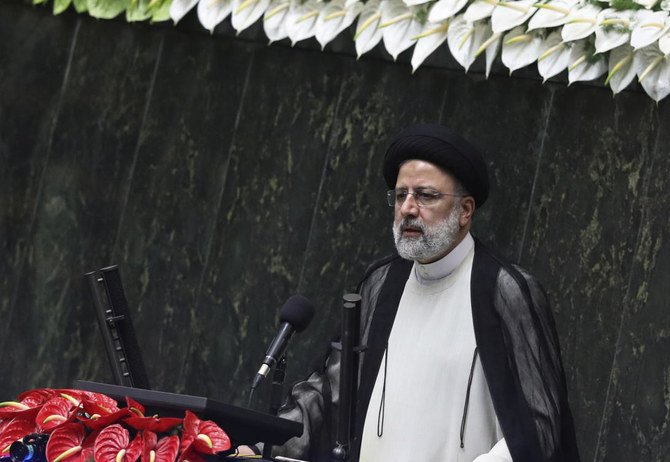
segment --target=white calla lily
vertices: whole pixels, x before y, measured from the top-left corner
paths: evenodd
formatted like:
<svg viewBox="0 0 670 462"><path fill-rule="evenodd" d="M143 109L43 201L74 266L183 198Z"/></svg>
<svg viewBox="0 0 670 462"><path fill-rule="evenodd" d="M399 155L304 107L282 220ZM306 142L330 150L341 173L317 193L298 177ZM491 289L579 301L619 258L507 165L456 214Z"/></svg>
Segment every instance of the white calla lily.
<svg viewBox="0 0 670 462"><path fill-rule="evenodd" d="M199 20L203 27L212 32L216 26L221 22L231 13L233 2L232 0L200 0L198 4L197 11Z"/></svg>
<svg viewBox="0 0 670 462"><path fill-rule="evenodd" d="M169 13L170 17L176 25L195 5L199 0L173 0L170 6Z"/></svg>
<svg viewBox="0 0 670 462"><path fill-rule="evenodd" d="M270 0L233 0L232 7L232 14L231 23L234 29L239 33L246 29L262 17L272 1Z"/></svg>
<svg viewBox="0 0 670 462"><path fill-rule="evenodd" d="M320 12L321 3L316 0L310 0L301 4L297 2L291 4L286 18L287 24L287 33L293 45L302 40L312 37L315 33L316 22Z"/></svg>
<svg viewBox="0 0 670 462"><path fill-rule="evenodd" d="M267 9L264 14L263 22L264 32L269 39L269 43L280 40L288 37L288 32L286 27L288 14L291 5L289 0L274 0Z"/></svg>
<svg viewBox="0 0 670 462"><path fill-rule="evenodd" d="M529 21L528 26L528 30L531 30L561 26L565 24L569 17L572 9L576 4L576 0L551 0L544 3L537 3L534 5L538 10Z"/></svg>
<svg viewBox="0 0 670 462"><path fill-rule="evenodd" d="M566 43L562 41L561 32L555 29L544 41L544 47L545 51L539 56L537 61L539 74L543 77L543 82L552 77L558 74L567 68L570 63L570 59L572 43Z"/></svg>
<svg viewBox="0 0 670 462"><path fill-rule="evenodd" d="M544 51L544 43L541 37L537 33L533 32L527 33L524 26L519 26L514 29L504 36L502 43L502 62L510 71L510 76L513 71L526 66L536 61Z"/></svg>
<svg viewBox="0 0 670 462"><path fill-rule="evenodd" d="M384 45L389 54L396 60L398 55L415 44L415 40L413 38L421 32L422 26L416 19L414 9L406 6L401 0L389 0L382 3L382 21L379 27L382 31Z"/></svg>
<svg viewBox="0 0 670 462"><path fill-rule="evenodd" d="M607 70L607 61L604 55L594 55L592 45L589 40L581 40L574 43L571 51L570 62L568 69L568 78L569 84L579 81L589 81L597 78L604 74Z"/></svg>
<svg viewBox="0 0 670 462"><path fill-rule="evenodd" d="M598 15L602 9L601 8L591 4L587 4L573 8L567 22L562 29L562 37L564 42L580 40L591 35L595 32L597 24L597 19Z"/></svg>
<svg viewBox="0 0 670 462"><path fill-rule="evenodd" d="M670 33L667 33L659 39L658 42L659 49L666 55L670 54Z"/></svg>
<svg viewBox="0 0 670 462"><path fill-rule="evenodd" d="M641 67L640 60L636 58L636 52L628 43L610 51L609 56L609 70L605 85L609 85L612 90L613 94L617 94L629 85L635 77Z"/></svg>
<svg viewBox="0 0 670 462"><path fill-rule="evenodd" d="M470 0L437 0L432 6L429 12L428 21L433 22L440 22L452 17L458 13L468 2Z"/></svg>
<svg viewBox="0 0 670 462"><path fill-rule="evenodd" d="M469 5L464 14L464 18L468 21L473 22L490 17L498 3L499 0L476 0Z"/></svg>
<svg viewBox="0 0 670 462"><path fill-rule="evenodd" d="M536 0L526 0L512 1L500 0L492 13L491 20L492 30L495 32L505 32L513 28L526 22L538 9L533 6Z"/></svg>
<svg viewBox="0 0 670 462"><path fill-rule="evenodd" d="M381 2L377 0L372 0L365 4L360 14L358 21L354 38L358 58L365 53L369 51L377 45L381 40L383 36L383 31L380 27L382 15L381 6Z"/></svg>
<svg viewBox="0 0 670 462"><path fill-rule="evenodd" d="M332 0L324 6L320 12L315 26L316 30L315 37L323 49L331 41L344 30L350 26L356 18L363 7L363 3L359 1L351 3L347 8L345 0Z"/></svg>
<svg viewBox="0 0 670 462"><path fill-rule="evenodd" d="M663 53L657 46L653 45L637 51L636 57L639 56L640 64L640 70L638 74L640 84L648 95L657 102L662 99L670 93L670 58Z"/></svg>
<svg viewBox="0 0 670 462"><path fill-rule="evenodd" d="M415 72L425 59L437 49L448 37L449 22L448 20L442 23L436 23L426 22L423 27L421 33L413 38L417 41L413 53L411 61L413 72Z"/></svg>
<svg viewBox="0 0 670 462"><path fill-rule="evenodd" d="M597 20L597 25L595 33L595 45L596 53L602 53L613 49L628 43L630 39L632 22L634 14L634 11L619 11L612 9L605 9L599 13Z"/></svg>
<svg viewBox="0 0 670 462"><path fill-rule="evenodd" d="M664 11L658 11L643 16L637 23L632 31L630 43L636 49L644 48L659 40L664 35L668 32L670 25L668 21L668 12Z"/></svg>
<svg viewBox="0 0 670 462"><path fill-rule="evenodd" d="M463 16L458 16L452 20L449 26L447 41L451 54L462 67L467 71L476 58L477 52L487 37L491 35L491 29L489 25L483 22L473 23L465 20Z"/></svg>

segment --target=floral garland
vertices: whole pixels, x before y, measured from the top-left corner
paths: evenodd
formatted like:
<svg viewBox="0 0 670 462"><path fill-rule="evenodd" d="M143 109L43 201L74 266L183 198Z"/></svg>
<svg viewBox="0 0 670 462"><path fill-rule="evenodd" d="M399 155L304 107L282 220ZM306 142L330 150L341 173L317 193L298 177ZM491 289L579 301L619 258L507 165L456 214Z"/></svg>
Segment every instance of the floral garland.
<svg viewBox="0 0 670 462"><path fill-rule="evenodd" d="M36 389L20 394L18 400L0 403L0 462L136 462L203 462L206 456L231 450L231 442L225 432L214 422L201 420L190 411L185 411L184 418L144 416L145 408L139 403L127 397L127 407L120 408L115 400L103 394L71 389Z"/></svg>
<svg viewBox="0 0 670 462"><path fill-rule="evenodd" d="M294 43L313 37L324 47L357 20L353 39L359 57L382 42L394 60L402 52L414 46L411 63L414 72L445 41L455 60L467 71L479 56L485 56L487 78L498 54L510 72L535 63L544 81L566 70L569 83L596 79L607 74L604 82L616 95L636 78L647 94L658 102L670 93L670 0L366 0L129 0L54 0L54 12L59 13L72 4L80 12L87 11L94 17L111 18L125 11L128 21L149 19L156 21L171 19L176 23L197 4L197 14L202 26L211 31L230 15L232 27L239 33L262 18L264 31L270 43L287 38ZM47 0L32 0L41 4Z"/></svg>

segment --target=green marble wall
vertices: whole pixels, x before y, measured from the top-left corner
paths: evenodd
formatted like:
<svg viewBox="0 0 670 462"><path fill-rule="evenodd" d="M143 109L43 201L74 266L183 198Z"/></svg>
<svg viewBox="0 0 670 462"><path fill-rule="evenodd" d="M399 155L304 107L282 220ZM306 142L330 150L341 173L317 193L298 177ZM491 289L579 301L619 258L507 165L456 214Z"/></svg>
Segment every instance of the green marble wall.
<svg viewBox="0 0 670 462"><path fill-rule="evenodd" d="M385 206L380 164L386 139L400 127L415 121L442 121L480 143L487 152L494 191L476 219L476 234L539 276L553 301L583 459L589 461L666 461L670 450L670 319L666 295L670 271L669 214L670 126L667 101L657 106L642 93L630 91L613 98L607 89L586 85L540 84L528 71L519 78L496 75L489 79L452 70L444 53L412 76L408 64L392 64L379 50L356 62L349 45L339 38L325 54L308 42L294 50L282 44L267 47L257 29L235 39L225 25L215 37L203 33L188 20L180 28L102 21L72 14L55 17L46 10L8 1L0 4L0 277L0 395L7 399L32 386L69 386L74 379L112 380L82 277L85 272L112 264L119 264L153 386L164 390L207 395L235 404L245 403L248 385L275 330L274 314L289 295L300 291L313 300L319 312L310 330L293 339L288 378L301 378L337 323L341 294L353 289L367 263L391 249L389 209ZM268 401L261 393L259 407Z"/></svg>

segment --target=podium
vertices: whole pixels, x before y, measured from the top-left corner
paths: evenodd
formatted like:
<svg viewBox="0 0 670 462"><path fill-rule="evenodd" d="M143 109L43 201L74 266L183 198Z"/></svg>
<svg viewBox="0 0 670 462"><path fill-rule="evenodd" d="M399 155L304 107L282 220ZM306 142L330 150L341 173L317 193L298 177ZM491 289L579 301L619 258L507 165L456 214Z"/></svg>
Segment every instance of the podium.
<svg viewBox="0 0 670 462"><path fill-rule="evenodd" d="M226 432L235 446L243 444L251 445L260 442L268 442L274 445L281 445L291 438L303 434L303 424L267 414L226 404L209 398L122 386L80 380L76 380L73 386L78 389L105 394L121 402L125 402L125 397L130 397L145 406L147 415L157 414L161 417L183 417L185 409L191 411L201 419L214 421Z"/></svg>

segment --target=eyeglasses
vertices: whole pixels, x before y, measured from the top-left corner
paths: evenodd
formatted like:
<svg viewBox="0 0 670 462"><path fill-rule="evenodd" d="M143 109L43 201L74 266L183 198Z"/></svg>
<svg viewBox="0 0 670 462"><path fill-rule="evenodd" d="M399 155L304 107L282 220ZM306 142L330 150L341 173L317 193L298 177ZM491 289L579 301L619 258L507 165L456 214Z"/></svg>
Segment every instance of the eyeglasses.
<svg viewBox="0 0 670 462"><path fill-rule="evenodd" d="M436 204L442 196L463 197L462 194L441 193L432 189L419 188L413 192L410 192L406 189L400 188L387 191L387 202L390 207L401 206L409 195L413 195L416 202L419 207L429 207Z"/></svg>

